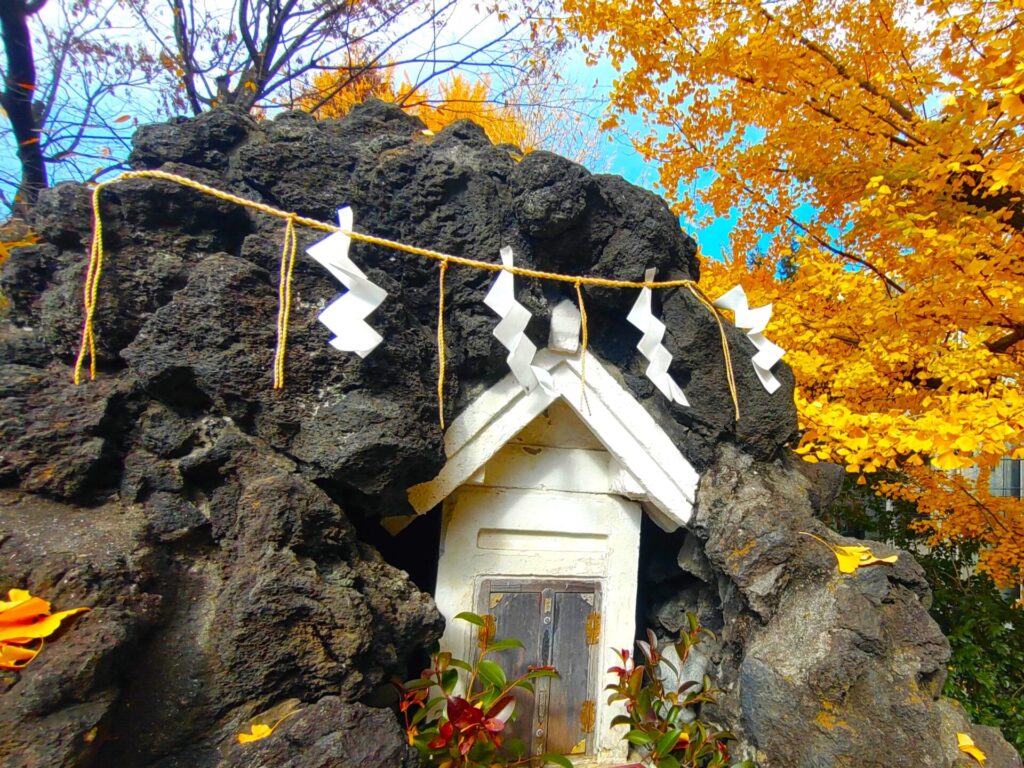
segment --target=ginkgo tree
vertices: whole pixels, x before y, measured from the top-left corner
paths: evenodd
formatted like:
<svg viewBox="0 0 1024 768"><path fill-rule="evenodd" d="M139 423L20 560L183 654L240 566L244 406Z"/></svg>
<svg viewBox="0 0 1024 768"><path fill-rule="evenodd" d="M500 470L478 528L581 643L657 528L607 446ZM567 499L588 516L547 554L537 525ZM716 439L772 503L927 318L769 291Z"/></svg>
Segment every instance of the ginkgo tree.
<svg viewBox="0 0 1024 768"><path fill-rule="evenodd" d="M344 116L355 105L373 97L397 104L423 121L428 130L436 131L457 120L468 119L482 126L491 142L512 144L526 150L531 149L524 122L515 109L504 105L490 97L490 81L486 78L472 80L458 72L437 82L436 90L427 85L417 88L408 79L396 84L395 69L371 71L367 76L348 82L344 88L334 88L339 76L337 72L328 70L315 76L307 93L298 99L295 106L310 111L318 118L336 118ZM321 98L322 93L330 94L329 98Z"/></svg>
<svg viewBox="0 0 1024 768"><path fill-rule="evenodd" d="M1002 457L1024 457L1024 209L1024 5L1018 0L797 0L785 3L750 0L567 0L560 32L585 38L590 56L608 55L618 70L608 125L633 112L649 127L636 144L660 169L660 185L679 213L695 223L736 212L731 258L706 261L702 281L713 295L740 282L754 303L774 303L770 337L786 349L798 380L797 403L804 436L798 450L808 461L836 461L880 492L917 503L919 527L936 541L967 538L982 542L980 566L1003 585L1020 580L1024 563L1024 512L1020 500L990 495L989 475Z"/></svg>
<svg viewBox="0 0 1024 768"><path fill-rule="evenodd" d="M543 55L537 57L538 49L522 52L534 55L528 77L515 76L509 81L508 72L499 68L491 72L471 73L455 70L433 81L412 78L408 68L394 62L379 62L371 67L362 65L367 55L356 50L344 66L319 72L309 79L289 106L307 111L322 119L341 118L355 105L371 97L394 103L422 120L430 131L436 131L458 120L470 120L482 127L493 144L511 144L526 152L538 149L553 151L592 167L600 162L598 134L593 128L603 105L601 100L587 93L582 83L559 73L565 61L563 48L556 40L543 46Z"/></svg>

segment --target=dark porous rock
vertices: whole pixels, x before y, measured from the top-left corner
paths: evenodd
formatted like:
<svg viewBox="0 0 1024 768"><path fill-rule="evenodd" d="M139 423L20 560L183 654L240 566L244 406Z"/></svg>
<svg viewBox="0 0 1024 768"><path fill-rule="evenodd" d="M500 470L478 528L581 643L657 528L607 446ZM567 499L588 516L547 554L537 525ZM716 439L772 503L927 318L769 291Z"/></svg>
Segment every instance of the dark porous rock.
<svg viewBox="0 0 1024 768"><path fill-rule="evenodd" d="M816 514L821 515L828 511L840 493L846 473L844 468L840 465L829 462L808 463L804 461L797 460L793 462L794 468L806 477L810 484L809 491L810 502Z"/></svg>
<svg viewBox="0 0 1024 768"><path fill-rule="evenodd" d="M107 379L88 387L76 386L69 381L70 372L63 368L43 370L22 366L0 366L8 372L0 374L6 385L0 388L0 444L5 445L0 460L0 482L17 483L25 490L60 499L88 500L114 486L119 473L122 431L138 409L138 394L132 382L124 379Z"/></svg>
<svg viewBox="0 0 1024 768"><path fill-rule="evenodd" d="M45 243L40 245L25 246L13 249L0 270L0 290L9 302L8 316L11 321L20 325L32 325L38 321L38 298L46 287L58 263L59 249L51 244Z"/></svg>
<svg viewBox="0 0 1024 768"><path fill-rule="evenodd" d="M226 165L229 151L246 139L254 124L253 120L247 113L231 108L225 108L204 113L191 120L180 118L166 123L140 126L133 138L133 149L129 160L134 168L156 168L167 162L181 162L200 167L218 169Z"/></svg>
<svg viewBox="0 0 1024 768"><path fill-rule="evenodd" d="M113 711L129 660L159 613L161 597L146 590L153 573L153 554L145 544L145 520L137 511L117 505L78 509L47 501L36 496L7 491L0 492L0 586L25 588L50 600L55 611L87 606L91 611L66 619L25 673L0 672L0 693L4 715L0 720L0 757L4 766L32 768L92 765L100 732Z"/></svg>
<svg viewBox="0 0 1024 768"><path fill-rule="evenodd" d="M0 336L0 359L11 364L28 366L39 369L47 367L53 356L48 345L31 326L23 327L9 325Z"/></svg>
<svg viewBox="0 0 1024 768"><path fill-rule="evenodd" d="M584 168L561 157L547 152L539 151L528 154L517 166L511 179L517 219L528 234L546 239L557 236L580 221L586 213L589 174Z"/></svg>
<svg viewBox="0 0 1024 768"><path fill-rule="evenodd" d="M224 755L216 768L365 768L371 766L382 768L417 768L419 762L413 750L406 745L405 737L390 711L375 709L356 703L347 703L335 696L327 696L285 720L270 737L244 745L230 745L224 749Z"/></svg>
<svg viewBox="0 0 1024 768"><path fill-rule="evenodd" d="M189 533L208 524L209 520L201 513L197 507L178 493L163 491L157 491L148 498L145 505L151 533L160 538L172 537Z"/></svg>
<svg viewBox="0 0 1024 768"><path fill-rule="evenodd" d="M854 764L863 768L951 768L962 765L954 732L982 733L955 707L941 696L950 646L927 611L928 593L922 570L908 553L899 552L897 564L865 567L850 575L838 573L833 553L805 533L811 533L838 544L847 544L814 519L805 476L788 462L761 463L728 447L721 448L716 465L702 478L693 526L714 569L729 579L721 597L727 614L721 636L722 658L715 678L724 693L708 712L738 730L748 754L757 755L761 768L813 768ZM987 764L1018 768L1021 764L1014 751L999 737ZM880 556L898 553L893 548L877 542L863 542Z"/></svg>
<svg viewBox="0 0 1024 768"><path fill-rule="evenodd" d="M300 226L290 296L283 389L273 389L285 221L165 180L136 177L101 189L104 259L94 319L97 380L70 383L83 328L83 289L92 238L92 189L69 183L42 192L30 221L40 242L14 252L0 275L9 306L0 323L0 590L26 587L61 609L84 605L23 671L0 674L0 765L39 768L214 768L218 766L413 768L417 763L393 711L371 708L393 677L413 674L444 625L433 601L396 564L429 571L437 539L385 544L381 519L408 514L407 489L434 477L447 459L438 410L439 263L432 259L355 240L350 256L389 296L366 320L385 340L365 359L335 350L318 315L346 289L304 251L326 233ZM585 286L590 350L643 406L702 475L693 519L686 533L646 532L642 614L666 643L684 629L688 610L721 636L700 663L724 692L700 714L738 733L737 754L758 755L762 768L958 766L953 732L970 731L995 768L1021 768L996 732L969 725L961 711L939 697L949 648L926 612L929 587L911 556L840 577L830 550L800 531L837 540L812 514L828 503L827 485L800 471L786 453L797 435L792 372L778 363L779 392L767 394L751 368L752 342L729 323L724 324L740 407L738 419L729 393L721 332L713 313L686 287L654 292L654 311L664 321L672 374L687 393L691 408L668 402L645 375L648 363L635 348L641 333L625 319L638 291ZM396 106L372 100L334 121L289 112L263 122L227 109L138 129L131 161L136 169L162 169L282 210L333 223L339 206L352 207L356 231L494 264L508 245L520 267L613 279L698 280L698 251L663 200L616 177L596 174L552 154L490 144L482 128L463 120L433 134ZM449 420L508 373L507 351L492 335L498 318L482 301L495 274L453 265L445 274L443 408ZM515 278L516 297L533 315L525 333L544 348L553 307L577 298L574 283ZM242 745L236 735L291 701L296 710L266 739Z"/></svg>

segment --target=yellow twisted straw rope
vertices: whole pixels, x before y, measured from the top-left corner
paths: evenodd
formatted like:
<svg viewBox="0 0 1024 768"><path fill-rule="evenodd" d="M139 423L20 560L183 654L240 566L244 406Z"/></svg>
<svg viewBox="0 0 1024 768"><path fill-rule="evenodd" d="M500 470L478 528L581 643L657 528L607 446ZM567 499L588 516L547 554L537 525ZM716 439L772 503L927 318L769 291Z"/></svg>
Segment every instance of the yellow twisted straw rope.
<svg viewBox="0 0 1024 768"><path fill-rule="evenodd" d="M290 315L292 291L292 277L296 258L297 244L297 237L294 226L295 216L288 216L285 232L280 266L279 285L279 308L277 326L277 346L275 352L273 389L283 389L285 377L285 361L288 327L288 319Z"/></svg>
<svg viewBox="0 0 1024 768"><path fill-rule="evenodd" d="M342 232L354 240L380 246L439 261L446 265L452 264L494 272L506 271L518 276L574 284L580 297L580 286L587 285L625 289L685 287L714 316L718 324L728 384L737 422L741 416L728 342L720 314L694 281L688 279L663 281L632 281L548 272L466 258L362 233L345 231L338 227L229 193L185 177L157 170L127 171L112 180L97 184L92 191L93 237L83 296L85 313L80 347L75 363L73 380L77 384L81 382L81 372L87 353L90 360L90 379L96 379L96 353L93 323L104 256L102 240L102 226L99 200L102 189L130 179L150 178L175 183L221 200L286 220L291 228L300 225L323 232ZM275 389L279 380L283 387L284 338L287 333L287 311L280 310L278 353L275 357ZM290 303L291 268L295 258L289 258L289 266L284 275L286 285L283 295L285 305ZM586 339L586 325L584 321L583 334ZM294 229L291 245L294 249ZM581 321L584 316L581 305Z"/></svg>
<svg viewBox="0 0 1024 768"><path fill-rule="evenodd" d="M438 367L438 375L437 390L439 421L442 432L445 428L444 407L444 384L446 361L446 357L444 337L445 280L445 276L448 268L448 260L442 260L439 265L439 293L437 327Z"/></svg>
<svg viewBox="0 0 1024 768"><path fill-rule="evenodd" d="M575 281L575 287L581 321L581 405L589 411L589 405L587 401L586 388L586 362L588 346L588 330L587 315L582 290L582 286L580 281Z"/></svg>

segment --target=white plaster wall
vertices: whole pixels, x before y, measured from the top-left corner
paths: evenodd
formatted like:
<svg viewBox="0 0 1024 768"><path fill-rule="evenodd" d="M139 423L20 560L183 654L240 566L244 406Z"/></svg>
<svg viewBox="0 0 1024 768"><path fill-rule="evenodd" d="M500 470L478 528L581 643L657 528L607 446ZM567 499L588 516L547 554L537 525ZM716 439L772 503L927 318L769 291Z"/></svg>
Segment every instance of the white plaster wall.
<svg viewBox="0 0 1024 768"><path fill-rule="evenodd" d="M551 488L556 486L581 487L580 467L608 467L608 461L595 462L592 449L552 450L532 444L527 453L537 466L512 471L499 453L487 466L482 478L494 477L515 485L520 477L537 482L540 464L544 466L545 486L524 488L482 485L464 485L445 501L435 597L439 609L446 618L477 607L481 581L494 577L591 579L601 583L601 636L598 642L600 664L590 693L597 705L595 729L596 762L614 763L626 760L626 746L622 739L622 727L611 730L610 719L623 711L621 706L607 706L604 686L610 681L604 671L615 663L614 648L632 648L634 639L641 510L639 504L612 495ZM440 645L464 658L471 657L475 646L469 624L449 621ZM508 449L519 452L519 444ZM586 453L585 458L572 453Z"/></svg>

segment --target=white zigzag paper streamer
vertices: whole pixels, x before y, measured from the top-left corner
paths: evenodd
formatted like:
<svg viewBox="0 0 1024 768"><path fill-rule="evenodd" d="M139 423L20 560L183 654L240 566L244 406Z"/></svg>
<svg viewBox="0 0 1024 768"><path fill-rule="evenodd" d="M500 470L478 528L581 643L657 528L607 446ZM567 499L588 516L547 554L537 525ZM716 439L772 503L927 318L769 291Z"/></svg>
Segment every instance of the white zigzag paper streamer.
<svg viewBox="0 0 1024 768"><path fill-rule="evenodd" d="M666 326L652 313L652 292L650 288L643 288L635 303L627 316L627 320L643 333L636 347L649 362L645 374L667 398L683 406L690 406L684 393L667 371L672 361L672 356L662 344ZM645 274L645 282L653 282L656 273L655 269L648 269Z"/></svg>
<svg viewBox="0 0 1024 768"><path fill-rule="evenodd" d="M532 364L537 348L526 336L524 332L532 314L515 299L513 274L503 270L495 280L484 300L485 304L501 317L492 334L510 351L506 361L514 376L521 386L531 392L539 383L545 391L554 392L554 383L549 372ZM502 247L500 251L502 262L507 268L513 265L513 250L509 247Z"/></svg>
<svg viewBox="0 0 1024 768"><path fill-rule="evenodd" d="M759 351L752 357L752 363L755 371L764 388L771 394L778 390L781 384L769 370L785 355L785 351L766 338L763 333L771 317L772 311L771 303L754 309L749 309L747 298L742 287L737 285L724 294L713 303L715 307L732 310L735 314L735 325L746 332L748 337Z"/></svg>
<svg viewBox="0 0 1024 768"><path fill-rule="evenodd" d="M363 271L351 261L348 254L352 238L342 232L335 232L306 249L308 253L349 290L330 304L317 317L335 336L328 342L336 349L346 352L354 352L362 358L370 354L384 338L364 321L387 297L387 292L367 279ZM350 207L338 209L339 227L346 232L352 232L353 215Z"/></svg>

